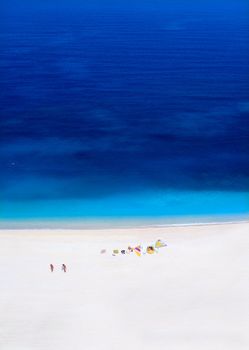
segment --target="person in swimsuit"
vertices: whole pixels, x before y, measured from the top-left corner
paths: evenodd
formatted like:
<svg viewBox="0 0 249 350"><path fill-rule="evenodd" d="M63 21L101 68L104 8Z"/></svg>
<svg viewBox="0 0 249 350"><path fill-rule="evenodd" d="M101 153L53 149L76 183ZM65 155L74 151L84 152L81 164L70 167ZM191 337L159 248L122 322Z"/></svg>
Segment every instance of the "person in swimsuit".
<svg viewBox="0 0 249 350"><path fill-rule="evenodd" d="M62 264L62 269L64 272L65 274L67 269L67 268L65 264Z"/></svg>

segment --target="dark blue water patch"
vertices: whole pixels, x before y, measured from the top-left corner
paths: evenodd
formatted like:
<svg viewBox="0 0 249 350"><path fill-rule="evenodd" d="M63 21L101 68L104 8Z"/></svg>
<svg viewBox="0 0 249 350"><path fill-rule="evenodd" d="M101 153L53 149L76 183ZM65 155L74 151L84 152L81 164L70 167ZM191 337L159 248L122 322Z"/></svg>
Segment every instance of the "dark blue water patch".
<svg viewBox="0 0 249 350"><path fill-rule="evenodd" d="M213 4L213 11L202 8L184 12L183 7L150 12L146 11L113 11L82 10L29 12L10 13L1 20L0 43L1 47L0 64L1 147L0 164L1 195L3 200L34 200L82 198L105 198L123 193L139 193L150 190L193 191L247 191L249 175L249 125L248 121L249 81L249 21L242 6L232 12L224 7L224 11L217 10Z"/></svg>

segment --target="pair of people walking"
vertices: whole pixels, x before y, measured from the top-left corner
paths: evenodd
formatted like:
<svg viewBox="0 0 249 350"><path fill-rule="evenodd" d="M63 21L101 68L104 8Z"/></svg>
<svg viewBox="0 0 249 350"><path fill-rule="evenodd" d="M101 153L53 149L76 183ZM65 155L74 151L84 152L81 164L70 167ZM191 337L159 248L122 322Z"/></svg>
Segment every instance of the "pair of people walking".
<svg viewBox="0 0 249 350"><path fill-rule="evenodd" d="M67 269L66 265L64 264L62 264L61 268L64 273L66 273ZM50 271L53 272L54 270L54 265L52 264L50 264Z"/></svg>

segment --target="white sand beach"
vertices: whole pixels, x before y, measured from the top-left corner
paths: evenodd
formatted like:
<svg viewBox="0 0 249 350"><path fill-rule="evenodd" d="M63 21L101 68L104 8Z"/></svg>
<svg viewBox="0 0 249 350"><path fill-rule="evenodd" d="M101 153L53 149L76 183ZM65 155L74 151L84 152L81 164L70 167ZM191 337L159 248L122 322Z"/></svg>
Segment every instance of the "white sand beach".
<svg viewBox="0 0 249 350"><path fill-rule="evenodd" d="M128 349L145 350L149 349L186 350L247 350L249 346L249 223L229 224L118 229L74 230L0 230L0 350L105 350ZM158 238L165 240L169 246L160 250L158 254L137 257L136 254L112 256L111 250L115 248L126 248L131 245L154 242ZM61 271L61 263L66 263L68 270L66 274ZM49 263L55 264L55 270L52 274L49 269ZM99 251L104 248L108 250L103 256Z"/></svg>

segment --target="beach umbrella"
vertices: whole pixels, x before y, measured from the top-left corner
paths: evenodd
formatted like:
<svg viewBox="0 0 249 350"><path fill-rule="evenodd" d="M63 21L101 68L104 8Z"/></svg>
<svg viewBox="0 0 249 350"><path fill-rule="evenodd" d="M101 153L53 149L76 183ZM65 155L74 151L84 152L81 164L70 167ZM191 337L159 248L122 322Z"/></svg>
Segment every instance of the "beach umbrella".
<svg viewBox="0 0 249 350"><path fill-rule="evenodd" d="M119 254L119 250L118 249L114 249L113 251L113 255L115 255Z"/></svg>
<svg viewBox="0 0 249 350"><path fill-rule="evenodd" d="M155 244L155 247L158 248L164 247L168 245L167 244L161 240L159 239L158 239Z"/></svg>
<svg viewBox="0 0 249 350"><path fill-rule="evenodd" d="M148 246L147 249L147 253L150 254L154 254L155 252L155 248L152 246Z"/></svg>
<svg viewBox="0 0 249 350"><path fill-rule="evenodd" d="M138 246L134 248L134 251L137 256L141 256L142 251L141 246Z"/></svg>

